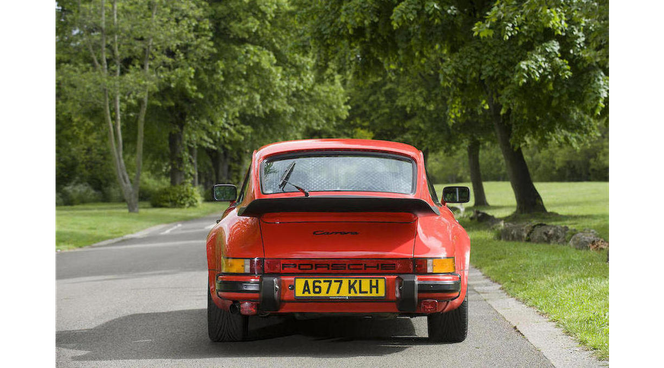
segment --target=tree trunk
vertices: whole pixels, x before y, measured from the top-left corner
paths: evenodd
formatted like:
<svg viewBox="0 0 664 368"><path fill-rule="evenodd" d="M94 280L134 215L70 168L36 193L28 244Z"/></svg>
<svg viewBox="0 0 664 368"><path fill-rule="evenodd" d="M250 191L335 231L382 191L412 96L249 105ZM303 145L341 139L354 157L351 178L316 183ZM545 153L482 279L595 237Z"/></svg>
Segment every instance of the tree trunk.
<svg viewBox="0 0 664 368"><path fill-rule="evenodd" d="M206 152L211 160L214 173L214 180L215 184L228 183L229 165L228 155L226 153L223 149L216 150L212 149L206 149Z"/></svg>
<svg viewBox="0 0 664 368"><path fill-rule="evenodd" d="M210 160L211 164L213 170L212 177L213 184L218 184L217 178L219 177L217 161L218 152L219 151L207 148L205 150Z"/></svg>
<svg viewBox="0 0 664 368"><path fill-rule="evenodd" d="M195 145L190 147L190 155L192 160L193 166L193 176L192 183L195 187L199 185L199 177L197 161L197 148Z"/></svg>
<svg viewBox="0 0 664 368"><path fill-rule="evenodd" d="M229 183L229 155L227 151L222 148L219 152L219 169L220 177L218 177L219 183Z"/></svg>
<svg viewBox="0 0 664 368"><path fill-rule="evenodd" d="M122 128L121 119L119 82L121 65L118 44L118 38L116 34L113 39L113 55L116 65L115 81L113 90L114 94L114 101L113 106L115 119L112 118L109 105L109 89L107 85L102 85L104 96L104 114L109 130L109 143L116 175L129 211L131 213L137 213L139 209L138 204L139 181L141 172L144 119L149 93L146 86L143 98L140 103L140 110L137 123L138 128L137 139L136 169L134 183L132 184L124 162ZM106 54L106 30L105 1L101 1L101 25L100 29L101 43L101 66L99 63L90 44L88 48L92 55L95 67L105 77L110 76ZM151 36L146 43L146 55L144 61L144 71L147 76L149 69L149 57L152 40ZM113 17L113 26L117 28L117 2L113 1L112 5ZM157 8L153 8L152 22Z"/></svg>
<svg viewBox="0 0 664 368"><path fill-rule="evenodd" d="M494 127L503 158L504 158L509 179L514 192L517 204L516 213L522 214L547 212L541 197L534 185L521 148L513 146L511 141L512 135L512 127L509 122L510 114L508 110L505 114L501 113L502 107L500 103L494 100L494 96L487 81L483 81L483 86L485 90L490 111L492 123Z"/></svg>
<svg viewBox="0 0 664 368"><path fill-rule="evenodd" d="M480 142L476 139L472 139L468 146L468 156L470 172L471 181L473 189L474 202L474 206L489 206L485 194L481 175L479 158L480 148Z"/></svg>
<svg viewBox="0 0 664 368"><path fill-rule="evenodd" d="M132 190L131 199L127 201L129 213L139 213L139 201L140 181L142 166L145 118L148 104L149 94L149 89L146 85L144 92L139 111L137 122L136 162L136 168ZM145 53L143 63L143 70L145 78L149 78L150 64L150 56L152 48L153 39L151 35L146 42ZM153 25L155 21L157 10L157 3L153 3L152 6L151 25ZM119 64L117 68L121 68Z"/></svg>
<svg viewBox="0 0 664 368"><path fill-rule="evenodd" d="M492 120L497 136L500 148L506 164L507 171L516 199L517 205L516 212L522 214L543 212L547 212L540 195L536 189L532 180L521 148L514 148L511 143L512 128L506 121L507 115L500 115Z"/></svg>
<svg viewBox="0 0 664 368"><path fill-rule="evenodd" d="M139 192L142 163L145 117L149 95L149 90L147 85L140 103L140 108L137 120L136 167L133 184L131 181L124 161L119 81L120 77L121 61L118 45L118 37L114 34L113 41L113 58L116 64L115 82L113 87L114 99L113 104L114 116L111 117L109 88L106 83L102 84L104 99L104 114L108 129L109 146L113 160L116 177L121 188L130 213L139 213ZM101 12L100 17L101 22L99 30L101 39L100 46L100 59L98 60L91 41L85 37L84 41L91 55L96 70L105 78L109 78L109 70L106 52L106 28L105 1L102 0L100 8ZM145 56L143 62L143 70L145 77L149 77L150 57L153 39L151 35L146 41ZM117 0L112 2L113 22L113 27L117 27ZM157 10L157 4L153 2L151 24L154 24Z"/></svg>
<svg viewBox="0 0 664 368"><path fill-rule="evenodd" d="M171 186L179 185L184 182L184 149L183 144L184 130L183 121L179 121L172 125L174 129L169 133L170 169L170 182Z"/></svg>

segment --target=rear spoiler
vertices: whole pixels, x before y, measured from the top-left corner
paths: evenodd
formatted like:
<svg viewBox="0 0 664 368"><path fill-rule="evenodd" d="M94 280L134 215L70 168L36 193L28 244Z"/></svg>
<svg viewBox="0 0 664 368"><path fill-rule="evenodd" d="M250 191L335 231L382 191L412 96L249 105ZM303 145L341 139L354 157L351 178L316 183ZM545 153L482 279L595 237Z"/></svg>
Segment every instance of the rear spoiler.
<svg viewBox="0 0 664 368"><path fill-rule="evenodd" d="M243 216L258 216L266 213L285 212L407 212L415 214L426 213L439 215L440 211L436 208L423 200L414 198L396 198L374 197L352 196L314 196L312 197L296 197L265 199L257 199L249 203L247 206L238 208L238 215Z"/></svg>

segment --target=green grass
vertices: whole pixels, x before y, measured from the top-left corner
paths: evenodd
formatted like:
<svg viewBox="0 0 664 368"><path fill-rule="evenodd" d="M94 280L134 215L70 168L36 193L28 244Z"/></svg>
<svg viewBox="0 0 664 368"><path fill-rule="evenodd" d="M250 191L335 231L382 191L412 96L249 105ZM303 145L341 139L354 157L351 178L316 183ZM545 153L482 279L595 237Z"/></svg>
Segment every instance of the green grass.
<svg viewBox="0 0 664 368"><path fill-rule="evenodd" d="M148 202L141 202L138 214L128 213L126 205L122 203L98 203L73 206L56 206L56 250L64 250L77 248L89 245L105 240L128 235L159 224L168 223L192 219L214 213L221 213L227 207L227 203L205 202L196 208L177 209L163 208L151 208Z"/></svg>
<svg viewBox="0 0 664 368"><path fill-rule="evenodd" d="M506 292L544 313L583 345L593 350L599 359L609 359L609 266L606 262L606 252L580 251L567 246L503 241L496 240L494 232L464 217L460 221L471 237L471 263L491 279L501 284ZM609 214L608 183L535 183L548 211L555 212L559 215L519 216L518 221L539 221L551 224L566 225L578 229L591 228L597 230L602 238L609 239ZM480 209L498 217L506 217L515 211L514 195L508 182L489 182L484 185L488 203L492 206ZM438 185L437 192L441 190L443 185Z"/></svg>

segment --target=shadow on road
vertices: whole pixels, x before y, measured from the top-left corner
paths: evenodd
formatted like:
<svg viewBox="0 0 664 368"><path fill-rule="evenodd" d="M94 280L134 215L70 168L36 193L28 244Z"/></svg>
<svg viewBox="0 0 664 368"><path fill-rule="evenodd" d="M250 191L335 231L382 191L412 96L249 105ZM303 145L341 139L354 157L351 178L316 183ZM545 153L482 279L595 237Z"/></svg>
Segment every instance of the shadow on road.
<svg viewBox="0 0 664 368"><path fill-rule="evenodd" d="M79 361L146 359L186 359L232 357L306 356L329 357L377 356L401 352L412 345L429 344L426 338L417 336L412 321L406 318L380 320L345 317L335 317L298 321L276 317L250 319L249 341L238 343L211 343L207 336L206 309L199 309L129 315L112 320L92 329L56 332L56 347L78 350L86 353L72 358Z"/></svg>

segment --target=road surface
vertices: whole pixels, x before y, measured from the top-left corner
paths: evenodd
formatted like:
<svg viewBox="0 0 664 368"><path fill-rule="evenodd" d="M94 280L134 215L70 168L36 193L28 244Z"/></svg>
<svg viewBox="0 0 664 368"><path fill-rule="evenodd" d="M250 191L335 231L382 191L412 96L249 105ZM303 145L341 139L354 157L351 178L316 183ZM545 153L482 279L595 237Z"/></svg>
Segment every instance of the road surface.
<svg viewBox="0 0 664 368"><path fill-rule="evenodd" d="M402 318L387 320L348 318L328 318L300 321L286 320L276 317L250 319L250 341L238 343L211 343L207 337L206 304L206 271L205 240L207 234L219 214L190 221L158 227L135 238L129 238L113 244L59 253L56 258L56 362L58 367L215 366L286 366L290 367L331 366L366 366L433 367L458 365L476 367L552 367L551 361L486 301L475 288L482 276L476 270L471 274L469 292L469 332L466 342L455 344L430 344L427 339L426 318Z"/></svg>

